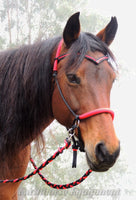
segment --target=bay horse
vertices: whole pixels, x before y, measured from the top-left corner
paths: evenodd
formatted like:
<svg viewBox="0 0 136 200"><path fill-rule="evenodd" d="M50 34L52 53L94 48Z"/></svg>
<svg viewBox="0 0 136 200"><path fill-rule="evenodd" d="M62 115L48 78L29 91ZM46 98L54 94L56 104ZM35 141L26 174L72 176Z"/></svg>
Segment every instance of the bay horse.
<svg viewBox="0 0 136 200"><path fill-rule="evenodd" d="M57 37L43 41L30 45L26 45L16 49L7 50L0 53L0 179L12 179L24 176L30 157L30 145L32 141L40 137L44 129L55 119L64 126L71 127L75 118L74 114L83 118L79 125L81 134L79 139L82 141L84 150L86 153L87 162L90 168L94 171L100 172L108 170L115 163L120 151L120 144L115 132L112 119L112 114L110 111L110 92L114 81L116 77L116 72L110 60L115 61L114 57L108 46L110 45L114 38L117 30L117 22L116 17L112 17L108 25L96 35L84 32L80 32L80 26L79 13L74 13L68 20L64 29L62 37ZM3 200L17 199L17 190L20 183L8 184L0 184L0 199ZM107 108L108 112L99 112L92 117L84 118L82 114L94 111L102 108ZM54 81L53 72L54 61L57 65L57 82ZM60 54L57 59L55 57L58 50L58 45ZM62 93L64 98L60 94L60 88ZM76 130L77 139L79 137ZM59 83L59 90L57 84Z"/></svg>

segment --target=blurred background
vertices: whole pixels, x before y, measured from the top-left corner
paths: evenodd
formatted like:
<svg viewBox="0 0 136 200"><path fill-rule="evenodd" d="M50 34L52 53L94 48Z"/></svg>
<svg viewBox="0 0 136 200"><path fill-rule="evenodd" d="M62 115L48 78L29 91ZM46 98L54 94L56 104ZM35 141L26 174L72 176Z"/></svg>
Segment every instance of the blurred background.
<svg viewBox="0 0 136 200"><path fill-rule="evenodd" d="M20 200L61 200L59 199L68 200L85 200L89 199L100 200L136 200L136 157L135 155L136 139L136 81L136 23L135 0L118 0L111 1L107 0L53 0L0 0L0 47L1 51L8 48L13 48L25 44L30 44L42 39L46 39L54 36L61 35L67 20L73 13L80 11L81 29L95 34L105 27L110 20L111 16L116 16L118 20L118 31L115 39L110 48L115 55L119 66L119 73L111 93L111 107L115 112L115 118L114 123L117 134L121 142L121 151L120 156L116 164L108 172L100 173L93 172L85 182L75 188L65 191L59 191L51 189L43 183L37 175L32 179L21 184L18 195ZM72 150L68 150L58 158L45 169L43 170L43 174L51 181L58 184L67 183L73 181L83 175L88 168L86 162L84 153L78 152L78 162L76 170L71 168L72 156ZM67 135L64 127L63 127L55 121L44 132L46 147L44 151L42 151L41 156L37 155L33 142L32 146L32 156L36 161L37 165L52 155L56 149L64 144L64 140ZM33 170L31 164L28 167L27 173Z"/></svg>

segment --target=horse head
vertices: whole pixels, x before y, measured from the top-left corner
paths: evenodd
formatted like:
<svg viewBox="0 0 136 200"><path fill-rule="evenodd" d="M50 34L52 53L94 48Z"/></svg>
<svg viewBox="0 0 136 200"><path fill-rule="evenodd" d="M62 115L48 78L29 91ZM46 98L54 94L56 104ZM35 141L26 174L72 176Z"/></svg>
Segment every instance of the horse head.
<svg viewBox="0 0 136 200"><path fill-rule="evenodd" d="M59 90L57 84L54 84L54 88L52 96L52 111L55 118L63 125L67 127L71 127L76 116L78 116L79 126L81 134L80 139L82 141L86 154L87 162L90 168L95 171L106 171L114 164L119 154L120 148L120 144L115 132L113 124L113 114L110 110L110 92L114 81L116 77L116 72L110 60L114 61L114 57L108 47L114 39L117 29L117 21L115 17L113 17L107 26L96 35L89 33L80 32L80 28L79 13L76 13L69 18L63 32L63 38L59 47L59 54L55 61L57 66L57 82L59 86ZM89 113L89 117L83 117L83 113ZM77 138L79 138L78 131L75 132ZM58 47L56 47L54 54L58 51ZM104 113L103 108L108 109ZM94 110L95 114L91 115L91 114ZM100 110L100 112L95 112Z"/></svg>

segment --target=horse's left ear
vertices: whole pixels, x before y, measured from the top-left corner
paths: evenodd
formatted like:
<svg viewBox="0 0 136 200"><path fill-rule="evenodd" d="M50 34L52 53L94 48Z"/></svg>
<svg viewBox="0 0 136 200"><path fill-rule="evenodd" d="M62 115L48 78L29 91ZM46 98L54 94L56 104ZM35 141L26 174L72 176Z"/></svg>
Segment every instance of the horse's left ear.
<svg viewBox="0 0 136 200"><path fill-rule="evenodd" d="M117 31L118 25L116 17L112 17L111 20L107 26L99 32L96 36L98 37L109 46L112 42L113 41Z"/></svg>
<svg viewBox="0 0 136 200"><path fill-rule="evenodd" d="M80 24L79 17L80 13L78 12L74 14L68 19L70 20L68 20L63 32L63 38L65 43L68 48L70 47L73 42L77 39L78 39L78 38L80 34Z"/></svg>

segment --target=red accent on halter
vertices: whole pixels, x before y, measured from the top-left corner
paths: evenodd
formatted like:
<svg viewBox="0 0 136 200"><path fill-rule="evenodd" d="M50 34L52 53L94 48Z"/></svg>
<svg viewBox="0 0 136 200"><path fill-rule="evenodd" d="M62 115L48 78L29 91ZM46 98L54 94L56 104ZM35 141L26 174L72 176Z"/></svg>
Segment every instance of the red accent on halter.
<svg viewBox="0 0 136 200"><path fill-rule="evenodd" d="M59 86L59 83L58 86L60 94L64 101L66 105L72 113L73 114L75 115L73 116L77 116L77 119L81 120L86 119L93 116L104 113L107 113L111 115L113 121L114 117L114 112L109 108L99 108L89 112L79 115L79 116L74 113L66 101L63 95ZM57 50L55 59L53 69L53 73L54 71L57 75L57 67L59 59L65 58L64 57L69 55L70 54L65 54L61 56L60 57L61 48L63 43L63 39L61 39L61 41L59 43L58 48ZM104 56L100 58L96 59L88 55L85 55L85 58L91 60L89 61L93 61L96 64L98 64L103 61L106 60L108 60L108 56Z"/></svg>
<svg viewBox="0 0 136 200"><path fill-rule="evenodd" d="M61 39L61 41L59 43L56 54L53 68L54 69L52 70L57 72L57 69L58 61L69 55L70 54L65 54L60 56L61 48L63 43L63 39ZM85 55L85 58L89 60L94 62L96 64L100 64L102 61L107 60L108 60L108 56L104 56L100 58L96 59L88 55Z"/></svg>
<svg viewBox="0 0 136 200"><path fill-rule="evenodd" d="M85 55L85 58L89 60L94 62L94 63L98 65L99 64L105 60L108 60L108 56L104 56L100 58L96 59L88 55Z"/></svg>
<svg viewBox="0 0 136 200"><path fill-rule="evenodd" d="M56 58L54 62L53 71L57 71L57 67L58 61L57 59L60 55L62 45L63 41L63 40L62 38L59 44L57 50L56 55L55 59Z"/></svg>
<svg viewBox="0 0 136 200"><path fill-rule="evenodd" d="M113 121L114 119L114 113L111 109L107 108L101 108L94 110L81 115L79 115L79 119L81 120L97 115L103 113L107 113L111 114L112 118Z"/></svg>

